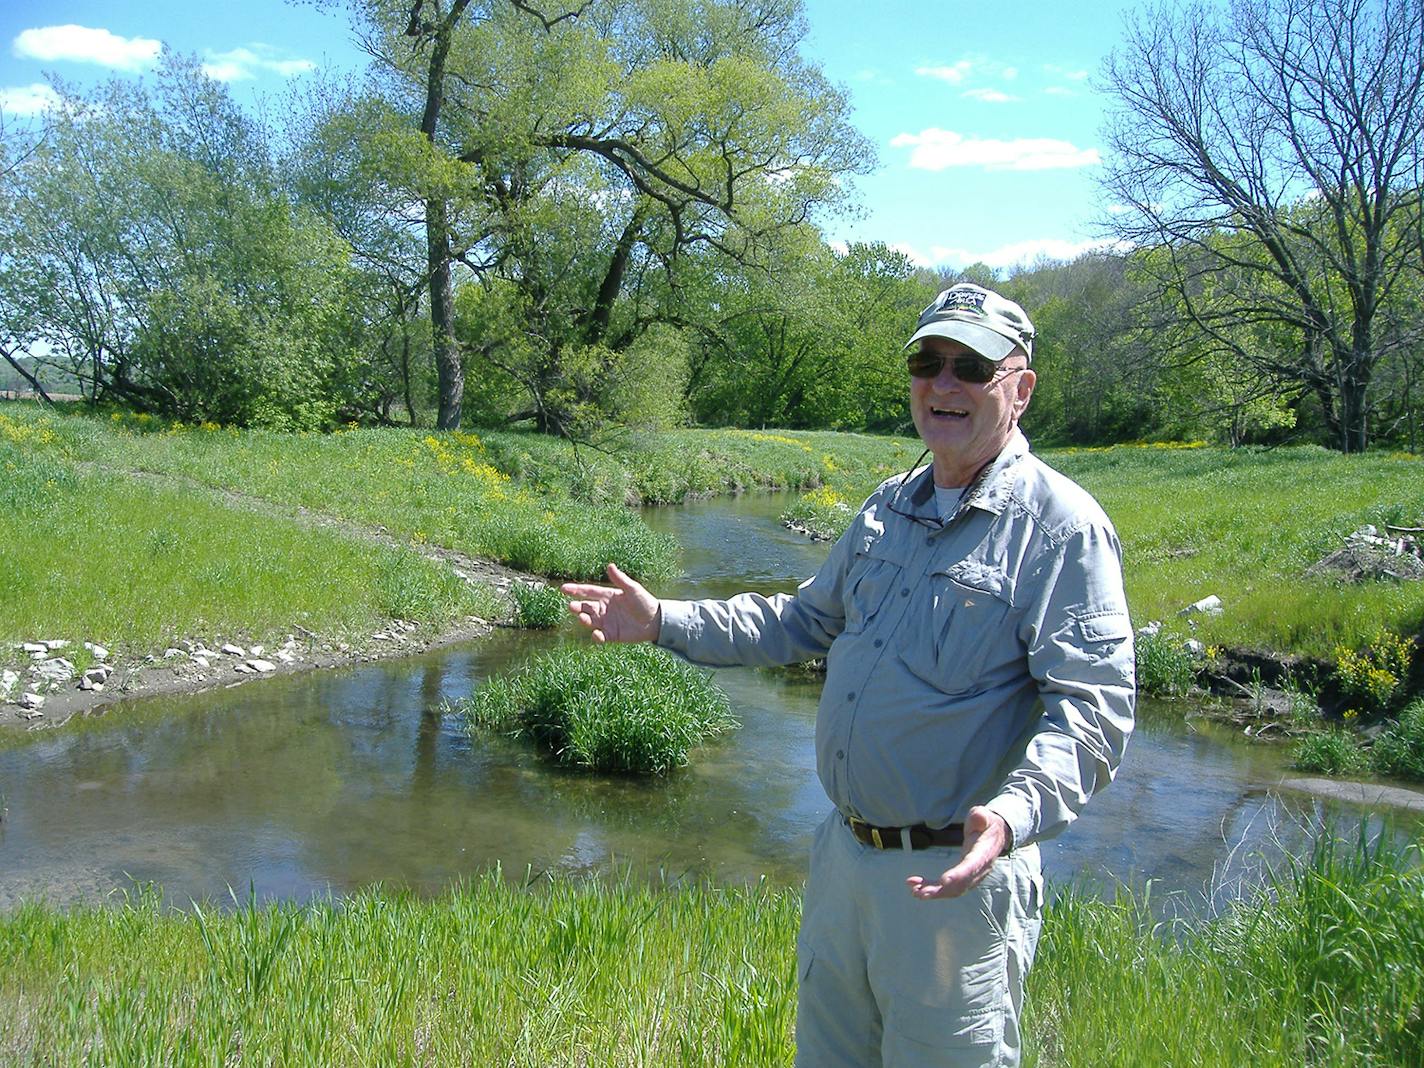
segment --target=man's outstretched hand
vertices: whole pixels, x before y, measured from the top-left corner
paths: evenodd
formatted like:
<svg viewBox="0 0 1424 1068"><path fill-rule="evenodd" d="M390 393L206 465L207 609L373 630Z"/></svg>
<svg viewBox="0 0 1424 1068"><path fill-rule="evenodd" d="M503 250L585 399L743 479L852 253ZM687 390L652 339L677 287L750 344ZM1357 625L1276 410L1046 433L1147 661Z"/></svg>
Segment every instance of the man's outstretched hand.
<svg viewBox="0 0 1424 1068"><path fill-rule="evenodd" d="M958 897L981 882L991 870L994 861L1011 841L1008 825L1001 817L988 808L978 806L971 808L965 823L964 844L962 858L959 863L933 880L927 880L920 876L909 876L906 881L912 894L922 900Z"/></svg>
<svg viewBox="0 0 1424 1068"><path fill-rule="evenodd" d="M594 642L632 642L657 640L660 630L660 610L658 601L640 584L626 575L611 562L607 567L607 574L612 586L566 583L561 586L561 591L571 599L568 606L580 623L590 628Z"/></svg>

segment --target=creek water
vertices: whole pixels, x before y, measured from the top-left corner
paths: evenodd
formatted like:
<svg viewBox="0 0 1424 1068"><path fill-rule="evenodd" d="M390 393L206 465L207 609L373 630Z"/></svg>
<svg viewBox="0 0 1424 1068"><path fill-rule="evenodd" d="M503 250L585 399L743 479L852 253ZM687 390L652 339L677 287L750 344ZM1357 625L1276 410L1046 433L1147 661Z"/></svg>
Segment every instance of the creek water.
<svg viewBox="0 0 1424 1068"><path fill-rule="evenodd" d="M443 707L549 641L584 639L504 630L488 639L404 660L289 676L187 697L149 699L78 732L47 735L0 753L0 910L32 898L59 904L96 901L138 883L155 883L176 904L255 893L259 901L342 894L377 883L432 893L498 865L512 879L548 873L612 873L672 881L800 883L812 831L828 807L814 772L812 736L820 679L795 673L718 669L742 726L694 752L690 766L658 782L561 771L516 743L468 734ZM1421 828L1418 816L1381 817L1347 804L1275 792L1286 770L1280 749L1246 743L1185 716L1183 708L1146 703L1119 778L1066 834L1044 846L1049 877L1110 889L1117 881L1198 902L1221 898L1264 856L1303 849L1322 820L1347 833L1362 825L1412 837ZM648 511L647 520L683 543L686 575L659 591L674 596L789 590L822 561L826 549L780 527L776 520L786 501L773 496L745 496Z"/></svg>

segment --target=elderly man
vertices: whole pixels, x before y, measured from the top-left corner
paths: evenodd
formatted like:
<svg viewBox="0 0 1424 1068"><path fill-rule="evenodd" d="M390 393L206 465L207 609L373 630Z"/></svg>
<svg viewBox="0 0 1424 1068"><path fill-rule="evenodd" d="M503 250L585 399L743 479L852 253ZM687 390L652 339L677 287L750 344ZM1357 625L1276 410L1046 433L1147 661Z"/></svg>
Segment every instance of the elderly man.
<svg viewBox="0 0 1424 1068"><path fill-rule="evenodd" d="M652 640L702 664L777 664L825 654L828 667L816 725L817 769L833 808L814 835L798 948L797 1063L805 1068L881 1065L1016 1065L1020 1059L1022 994L1041 924L1042 882L1038 842L1061 832L1112 778L1131 732L1135 697L1133 648L1115 530L1094 499L1032 455L1017 425L1034 392L1033 327L1020 306L979 286L960 284L938 294L907 344L911 412L932 464L883 483L868 499L821 569L792 595L743 594L725 601L660 601L610 565L611 587L566 584L571 609L598 641Z"/></svg>

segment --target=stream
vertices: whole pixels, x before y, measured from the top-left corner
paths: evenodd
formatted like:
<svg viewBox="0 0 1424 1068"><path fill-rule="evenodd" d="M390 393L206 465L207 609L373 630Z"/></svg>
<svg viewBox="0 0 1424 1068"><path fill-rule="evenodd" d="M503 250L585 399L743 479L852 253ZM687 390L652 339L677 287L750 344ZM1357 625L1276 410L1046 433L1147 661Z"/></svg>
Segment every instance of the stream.
<svg viewBox="0 0 1424 1068"><path fill-rule="evenodd" d="M0 910L32 898L62 905L96 901L145 883L156 883L175 904L256 895L259 900L302 900L381 884L432 893L498 865L509 879L597 872L653 880L800 885L813 829L828 808L815 774L812 737L820 679L797 672L717 669L742 726L692 753L690 766L659 782L563 771L517 743L468 734L444 706L551 641L585 641L566 627L557 634L511 631L417 657L286 676L196 695L148 698L82 731L47 733L0 753ZM1075 878L1107 894L1119 882L1191 904L1220 904L1263 861L1304 850L1323 821L1348 836L1361 827L1411 838L1424 826L1420 813L1383 812L1276 789L1290 774L1280 747L1249 743L1177 706L1147 701L1117 780L1064 836L1044 845L1045 867L1056 884ZM677 596L786 591L818 565L827 550L779 526L784 496L746 495L646 511L647 521L683 544L686 575L656 592Z"/></svg>

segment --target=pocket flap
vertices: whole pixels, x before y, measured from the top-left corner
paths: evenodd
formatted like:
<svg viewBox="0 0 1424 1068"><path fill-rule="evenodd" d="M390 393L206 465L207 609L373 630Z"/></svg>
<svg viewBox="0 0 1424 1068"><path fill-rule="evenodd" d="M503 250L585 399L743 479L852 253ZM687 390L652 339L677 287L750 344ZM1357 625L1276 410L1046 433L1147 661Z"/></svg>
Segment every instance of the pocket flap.
<svg viewBox="0 0 1424 1068"><path fill-rule="evenodd" d="M1089 642L1120 641L1126 639L1130 634L1130 621L1127 613L1117 612L1103 612L1079 618L1077 622L1083 639Z"/></svg>

